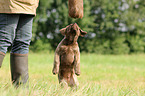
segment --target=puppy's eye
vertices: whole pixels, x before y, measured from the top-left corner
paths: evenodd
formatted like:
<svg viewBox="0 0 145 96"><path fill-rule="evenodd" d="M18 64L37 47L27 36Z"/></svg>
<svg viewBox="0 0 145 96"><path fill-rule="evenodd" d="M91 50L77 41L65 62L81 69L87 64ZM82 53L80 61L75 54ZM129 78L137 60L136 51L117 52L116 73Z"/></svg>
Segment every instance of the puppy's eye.
<svg viewBox="0 0 145 96"><path fill-rule="evenodd" d="M72 32L76 32L76 31L73 27L71 30Z"/></svg>
<svg viewBox="0 0 145 96"><path fill-rule="evenodd" d="M75 35L76 35L76 30L73 30L72 34Z"/></svg>

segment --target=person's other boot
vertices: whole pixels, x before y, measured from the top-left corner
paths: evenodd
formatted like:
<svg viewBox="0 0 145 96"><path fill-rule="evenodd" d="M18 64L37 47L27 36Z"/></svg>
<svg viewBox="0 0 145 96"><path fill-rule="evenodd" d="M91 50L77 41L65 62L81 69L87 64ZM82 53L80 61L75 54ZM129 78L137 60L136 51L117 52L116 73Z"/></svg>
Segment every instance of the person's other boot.
<svg viewBox="0 0 145 96"><path fill-rule="evenodd" d="M21 84L27 87L28 87L28 82L27 82L29 77L28 72L28 54L17 54L11 53L10 57L10 61L11 71L12 83L13 83L15 87L19 87L20 84L21 86Z"/></svg>
<svg viewBox="0 0 145 96"><path fill-rule="evenodd" d="M3 60L5 56L5 54L1 52L0 53L0 68L1 68Z"/></svg>

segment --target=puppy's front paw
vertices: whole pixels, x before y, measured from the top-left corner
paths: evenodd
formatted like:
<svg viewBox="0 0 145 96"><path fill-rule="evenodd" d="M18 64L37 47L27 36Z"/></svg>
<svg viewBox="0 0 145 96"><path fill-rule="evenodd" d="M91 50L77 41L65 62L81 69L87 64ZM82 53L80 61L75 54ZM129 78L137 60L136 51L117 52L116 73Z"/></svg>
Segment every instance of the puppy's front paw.
<svg viewBox="0 0 145 96"><path fill-rule="evenodd" d="M58 74L58 70L57 69L53 69L52 73L55 75Z"/></svg>
<svg viewBox="0 0 145 96"><path fill-rule="evenodd" d="M74 73L78 76L80 76L80 72L78 73L79 72Z"/></svg>

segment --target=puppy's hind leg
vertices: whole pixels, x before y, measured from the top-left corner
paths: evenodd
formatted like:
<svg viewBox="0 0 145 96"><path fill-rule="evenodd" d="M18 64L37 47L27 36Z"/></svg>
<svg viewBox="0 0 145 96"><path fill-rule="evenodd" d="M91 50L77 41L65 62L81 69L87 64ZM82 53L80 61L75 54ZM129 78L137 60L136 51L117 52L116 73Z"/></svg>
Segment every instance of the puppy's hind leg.
<svg viewBox="0 0 145 96"><path fill-rule="evenodd" d="M63 88L68 88L68 84L65 79L64 80L62 76L61 78L58 74L59 83L62 89Z"/></svg>
<svg viewBox="0 0 145 96"><path fill-rule="evenodd" d="M68 88L68 85L66 81L64 80L63 79L60 83L61 87L64 88Z"/></svg>
<svg viewBox="0 0 145 96"><path fill-rule="evenodd" d="M70 84L69 82L70 87L74 88L72 89L77 89L79 85L79 83L77 79L77 76L74 74L73 74L70 79Z"/></svg>

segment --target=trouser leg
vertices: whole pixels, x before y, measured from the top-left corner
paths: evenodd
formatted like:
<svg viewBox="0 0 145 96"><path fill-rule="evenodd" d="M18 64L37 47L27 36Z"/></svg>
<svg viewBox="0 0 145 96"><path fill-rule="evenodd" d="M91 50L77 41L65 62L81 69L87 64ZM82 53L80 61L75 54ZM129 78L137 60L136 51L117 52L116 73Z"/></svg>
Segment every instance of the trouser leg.
<svg viewBox="0 0 145 96"><path fill-rule="evenodd" d="M2 62L7 51L7 48L12 45L12 43L15 37L15 32L17 25L19 17L19 15L5 14L0 14L0 68L2 66Z"/></svg>
<svg viewBox="0 0 145 96"><path fill-rule="evenodd" d="M33 16L31 15L20 15L20 16L17 27L15 35L15 38L13 42L12 47L11 53L26 54L29 52L29 47L32 35L32 30Z"/></svg>

